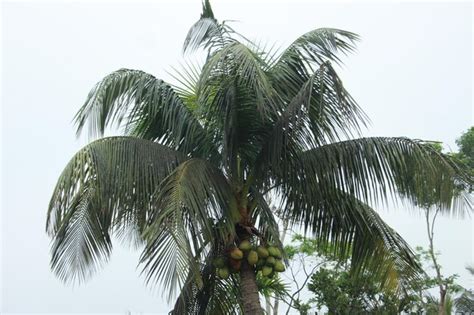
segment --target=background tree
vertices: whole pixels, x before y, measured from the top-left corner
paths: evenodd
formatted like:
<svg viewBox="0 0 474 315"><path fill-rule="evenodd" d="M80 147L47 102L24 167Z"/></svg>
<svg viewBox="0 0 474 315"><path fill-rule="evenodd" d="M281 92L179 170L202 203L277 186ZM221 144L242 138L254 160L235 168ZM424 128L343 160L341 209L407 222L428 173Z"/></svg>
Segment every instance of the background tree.
<svg viewBox="0 0 474 315"><path fill-rule="evenodd" d="M416 292L415 297L415 302L411 310L414 312L426 312L429 314L441 313L450 315L453 310L453 297L462 290L462 287L457 284L455 280L459 277L456 273L448 276L443 275L442 270L442 266L438 263L440 254L439 252L433 252L432 248L428 249L418 246L417 248L416 246L417 258L420 264L424 266L425 274L418 279L411 282L411 288ZM434 288L438 288L439 291L441 286L444 291L444 295L437 297L433 296L430 291ZM433 276L428 270L434 270L435 274ZM433 260L433 255L435 256L435 260Z"/></svg>
<svg viewBox="0 0 474 315"><path fill-rule="evenodd" d="M468 170L471 177L474 177L474 127L471 127L460 136L456 141L456 143L459 147L459 151L455 153L450 154L459 161ZM469 192L473 192L473 185L467 188Z"/></svg>
<svg viewBox="0 0 474 315"><path fill-rule="evenodd" d="M96 272L110 257L113 235L134 245L143 246L140 262L148 283L160 283L171 301L178 294L172 313L178 314L227 313L261 314L255 267L244 259L232 275L218 274L213 262L244 241L281 248L277 221L264 197L273 194L282 204L282 214L288 218L290 226L300 226L304 231L333 244L334 255L351 259L351 272L355 274L368 271L384 286L399 286L397 274L402 270L415 278L419 272L413 253L404 240L382 220L369 204L397 195L414 204L425 189L435 189L441 180L444 188L436 201L442 211L452 211L455 181L470 181L452 159L434 150L426 143L405 138L359 138L368 119L344 87L331 62L340 63L339 55L351 52L358 35L337 29L316 29L301 36L282 52L267 51L242 37L225 22L218 22L208 1L204 1L201 17L191 28L185 40L184 52L204 48L208 55L203 67L192 67L175 76L180 86L173 86L143 71L122 69L108 75L94 87L75 118L79 133L88 126L91 136L100 138L81 149L71 160L59 178L49 206L46 228L53 240L51 266L57 276L66 281L83 281ZM101 138L108 127L117 128L125 136Z"/></svg>
<svg viewBox="0 0 474 315"><path fill-rule="evenodd" d="M454 279L458 276L454 275L447 277L443 276L437 254L434 246L435 228L436 219L441 210L436 204L436 200L443 189L441 181L436 189L424 191L418 204L425 210L426 227L429 244L428 250L424 250L420 246L418 249L423 259L431 261L431 266L435 273L435 277L431 278L427 275L426 285L429 285L431 281L435 282L439 290L439 299L435 299L431 298L431 304L438 303L438 313L441 315L446 314L452 303L447 303L447 297L450 297L449 292L453 293L459 291L459 287L454 283ZM455 141L459 147L459 152L455 153L450 153L451 156L458 160L465 170L470 176L474 176L474 127L471 127L469 130L462 134L460 138ZM455 188L455 194L469 201L472 189L472 185L465 185L460 181ZM441 153L443 149L442 143L431 144L436 151Z"/></svg>
<svg viewBox="0 0 474 315"><path fill-rule="evenodd" d="M313 300L319 308L325 306L328 310L329 314L398 314L403 311L404 312L409 311L414 298L410 295L404 296L392 290L381 290L379 284L373 281L373 277L368 273L364 273L356 278L352 276L349 271L340 265L339 268L322 268L316 271L312 276L308 288L314 295Z"/></svg>
<svg viewBox="0 0 474 315"><path fill-rule="evenodd" d="M319 312L326 309L332 314L361 313L386 313L390 314L414 310L417 300L416 292L412 289L411 277L398 276L403 285L399 287L383 287L377 277L373 277L369 272L360 273L355 276L351 271L350 260L342 260L332 254L331 244L319 241L313 238L308 238L298 234L294 234L290 245L284 247L290 261L287 270L282 276L283 281L292 284L286 295L282 295L278 298L287 305L286 315L292 310L306 315L311 311Z"/></svg>

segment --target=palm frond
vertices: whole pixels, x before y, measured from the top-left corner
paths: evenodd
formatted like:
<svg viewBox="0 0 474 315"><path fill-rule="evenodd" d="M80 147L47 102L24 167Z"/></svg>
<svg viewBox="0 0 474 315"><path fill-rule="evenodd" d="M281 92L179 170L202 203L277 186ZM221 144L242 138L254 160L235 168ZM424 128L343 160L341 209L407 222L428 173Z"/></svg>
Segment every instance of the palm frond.
<svg viewBox="0 0 474 315"><path fill-rule="evenodd" d="M317 71L303 84L277 117L263 138L261 150L257 159L258 166L257 170L264 174L268 168L278 172L286 172L287 161L296 158L303 151L336 141L343 137L348 138L360 132L360 125L365 125L367 120L363 112L344 88L333 68L329 64L325 64Z"/></svg>
<svg viewBox="0 0 474 315"><path fill-rule="evenodd" d="M210 56L203 68L198 87L198 93L201 101L205 104L209 104L209 98L213 96L213 92L221 80L226 79L226 81L235 81L236 84L243 86L255 94L256 107L260 113L268 112L264 105L269 106L274 96L273 89L266 74L263 70L265 66L262 58L247 46L239 42L234 42L227 45Z"/></svg>
<svg viewBox="0 0 474 315"><path fill-rule="evenodd" d="M202 286L197 283L193 274L189 273L186 281L178 297L170 314L237 314L241 314L240 295L240 282L237 276L232 274L228 280L219 279L216 273L216 269L212 264L213 260L221 253L224 243L214 245L206 257L201 264L200 273L202 281ZM215 237L219 237L217 234Z"/></svg>
<svg viewBox="0 0 474 315"><path fill-rule="evenodd" d="M289 89L294 89L303 84L319 66L328 61L342 63L338 53L347 54L355 50L355 42L359 40L359 35L347 31L329 28L319 28L306 33L295 40L288 48L284 50L280 57L272 63L272 68L271 72L280 80L290 83Z"/></svg>
<svg viewBox="0 0 474 315"><path fill-rule="evenodd" d="M277 275L271 278L263 277L261 273L257 273L256 278L257 285L259 293L266 297L273 297L277 299L284 299L288 294L288 290L290 289L288 284L283 282L281 278Z"/></svg>
<svg viewBox="0 0 474 315"><path fill-rule="evenodd" d="M53 239L51 265L54 272L63 280L82 281L86 279L100 267L107 259L112 246L109 233L126 229L128 234L132 229L138 233L142 231L152 207L151 197L159 183L186 157L162 145L130 137L112 137L98 140L81 149L66 166L59 179L50 202L47 218L46 230Z"/></svg>
<svg viewBox="0 0 474 315"><path fill-rule="evenodd" d="M156 78L150 74L137 70L121 69L108 75L92 89L85 103L75 116L78 135L88 123L89 131L92 136L102 136L107 126L124 128L126 134L151 140L158 140L162 143L187 154L191 153L205 157L211 154L217 155L217 150L213 147L211 139L203 128L170 85L163 81Z"/></svg>
<svg viewBox="0 0 474 315"><path fill-rule="evenodd" d="M200 116L208 128L216 131L216 136L223 150L224 162L230 168L234 168L239 154L245 159L255 158L256 152L254 143L259 142L259 134L266 117L273 115L274 107L274 95L273 90L264 72L261 58L248 47L237 42L226 46L212 55L203 67L197 90ZM256 113L260 117L255 117Z"/></svg>
<svg viewBox="0 0 474 315"><path fill-rule="evenodd" d="M459 312L465 312L468 314L474 312L474 294L472 290L465 290L461 295L454 300L454 306L456 307L456 311Z"/></svg>
<svg viewBox="0 0 474 315"><path fill-rule="evenodd" d="M372 208L351 195L341 192L328 196L315 197L318 193L313 192L321 187L313 187L307 189L307 193L313 191L311 200L305 200L290 192L283 215L289 219L290 223L303 227L305 231L311 232L322 246L322 250L328 251L340 260L350 258L353 274L357 275L362 272L370 272L384 288L399 289L407 285L407 280L417 278L421 271L414 254L402 237L386 224Z"/></svg>
<svg viewBox="0 0 474 315"><path fill-rule="evenodd" d="M219 23L214 16L209 0L204 0L202 6L202 11L200 19L195 23L193 25L188 32L183 45L183 53L191 52L201 47L209 50L210 51L216 47L222 47L232 41L232 37L229 35L234 31L224 23Z"/></svg>
<svg viewBox="0 0 474 315"><path fill-rule="evenodd" d="M261 234L262 237L268 242L282 249L283 249L283 244L281 243L280 236L279 226L274 213L265 199L259 192L252 191L253 199L251 200L255 203L255 208L252 212L252 222L254 222L257 229Z"/></svg>
<svg viewBox="0 0 474 315"><path fill-rule="evenodd" d="M418 205L426 201L428 191L434 205L439 205L442 209L462 212L472 210L472 202L466 194L457 194L457 187L460 182L468 182L472 180L447 156L434 150L430 145L420 141L401 138L372 137L344 141L326 145L302 153L299 167L305 170L300 175L308 185L317 185L325 193L330 194L332 189L337 188L361 198L366 201L386 200L390 194L403 197Z"/></svg>
<svg viewBox="0 0 474 315"><path fill-rule="evenodd" d="M195 267L206 252L202 252L208 244L212 244L233 236L235 223L238 213L234 198L226 179L220 171L207 161L199 159L190 159L181 164L166 178L161 182L153 199L156 206L156 211L152 212L149 217L150 223L145 232L146 246L139 261L144 264L143 271L146 275L148 283L161 282L169 294L167 298L171 299L179 288L184 284L188 273L192 272L198 282L202 281L199 277L199 270ZM215 230L215 222L221 222L219 229ZM217 233L218 237L214 237Z"/></svg>

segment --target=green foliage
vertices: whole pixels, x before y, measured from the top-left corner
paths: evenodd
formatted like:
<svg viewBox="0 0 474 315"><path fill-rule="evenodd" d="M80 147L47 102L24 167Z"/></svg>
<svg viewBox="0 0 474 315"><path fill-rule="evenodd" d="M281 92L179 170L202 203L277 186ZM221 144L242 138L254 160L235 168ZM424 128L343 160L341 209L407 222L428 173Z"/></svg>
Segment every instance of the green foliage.
<svg viewBox="0 0 474 315"><path fill-rule="evenodd" d="M451 293L455 293L459 291L460 287L455 284L455 280L460 276L455 274L444 277L444 276L440 279L435 276L431 276L426 272L424 277L422 279L424 289L432 288L439 284L439 280L444 285L446 285ZM427 271L435 271L435 267L429 250L425 249L420 246L416 246L416 256L420 263L424 265L424 270ZM440 255L439 252L434 253L437 259Z"/></svg>
<svg viewBox="0 0 474 315"><path fill-rule="evenodd" d="M466 170L469 175L474 179L474 127L472 127L465 132L456 140L456 144L457 144L459 148L459 152L450 154L451 156L459 162ZM472 192L474 187L471 183L471 185L466 187L466 185L460 185L461 189L466 189Z"/></svg>
<svg viewBox="0 0 474 315"><path fill-rule="evenodd" d="M311 298L305 302L293 297L290 306L304 314L314 308L328 308L330 314L363 314L367 313L380 314L391 314L410 310L416 300L409 282L413 279L409 274L404 274L403 270L399 270L398 279L403 284L398 287L384 286L380 278L367 271L355 273L350 264L351 259L334 255L331 248L333 244L313 238L308 238L297 234L292 237L292 244L284 248L291 258L290 268L294 267L293 262L300 259L306 270L311 270L312 263L316 268L309 274L310 280L307 287L312 294Z"/></svg>
<svg viewBox="0 0 474 315"><path fill-rule="evenodd" d="M314 273L308 286L309 290L314 294L314 301L318 307L326 306L330 314L394 314L404 310L408 303L408 299L400 298L393 292L380 290L379 285L373 281L372 275L368 274L359 275L357 278L352 277L349 271L345 270L321 268Z"/></svg>
<svg viewBox="0 0 474 315"><path fill-rule="evenodd" d="M266 297L282 298L286 296L288 289L288 285L284 283L278 274L271 278L264 276L260 273L257 273L256 277L258 289L261 294Z"/></svg>
<svg viewBox="0 0 474 315"><path fill-rule="evenodd" d="M420 264L422 264L425 271L422 277L416 280L410 282L410 288L412 292L413 302L411 306L411 311L422 311L437 313L439 308L439 300L430 293L431 289L439 290L439 286L442 285L446 290L446 314L449 314L453 306L453 297L464 289L456 283L456 280L459 276L455 274L447 276L443 276L442 273L439 278L435 273L436 269L430 251L420 246L416 246L416 257ZM435 253L436 258L440 257L440 253Z"/></svg>
<svg viewBox="0 0 474 315"><path fill-rule="evenodd" d="M469 129L461 135L461 137L456 140L456 143L459 147L459 151L468 161L470 167L474 169L474 127L472 127Z"/></svg>

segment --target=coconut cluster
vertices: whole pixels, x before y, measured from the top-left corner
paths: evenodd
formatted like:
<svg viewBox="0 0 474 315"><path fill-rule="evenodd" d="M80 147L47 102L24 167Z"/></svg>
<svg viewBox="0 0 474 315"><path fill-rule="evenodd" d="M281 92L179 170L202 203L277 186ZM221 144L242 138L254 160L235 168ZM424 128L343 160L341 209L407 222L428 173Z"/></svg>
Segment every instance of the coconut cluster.
<svg viewBox="0 0 474 315"><path fill-rule="evenodd" d="M282 254L279 248L272 246L266 246L262 245L255 247L248 240L244 240L237 246L233 246L227 249L223 255L216 258L213 263L217 269L216 272L221 279L227 279L231 273L236 273L240 271L242 260L246 259L249 265L253 267L265 277L271 278L277 272L281 272L285 271L285 266L281 259L282 259Z"/></svg>

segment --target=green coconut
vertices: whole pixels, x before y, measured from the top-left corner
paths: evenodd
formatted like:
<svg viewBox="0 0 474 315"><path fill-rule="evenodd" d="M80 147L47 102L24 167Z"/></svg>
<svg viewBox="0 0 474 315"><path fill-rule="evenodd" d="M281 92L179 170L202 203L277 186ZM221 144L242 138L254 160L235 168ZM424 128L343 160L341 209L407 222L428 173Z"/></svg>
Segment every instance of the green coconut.
<svg viewBox="0 0 474 315"><path fill-rule="evenodd" d="M262 269L262 275L266 277L267 276L268 276L272 273L273 269L272 267L268 266L264 266Z"/></svg>
<svg viewBox="0 0 474 315"><path fill-rule="evenodd" d="M230 257L236 260L241 260L243 257L243 252L238 248L237 247L233 248L230 252Z"/></svg>
<svg viewBox="0 0 474 315"><path fill-rule="evenodd" d="M282 257L281 252L277 247L271 246L268 249L269 255L272 256L276 258L280 258Z"/></svg>
<svg viewBox="0 0 474 315"><path fill-rule="evenodd" d="M256 251L252 250L250 250L249 254L248 252L247 260L250 265L254 265L258 262L259 258L258 253Z"/></svg>
<svg viewBox="0 0 474 315"><path fill-rule="evenodd" d="M278 260L275 262L274 269L276 272L283 272L285 271L285 267L281 260Z"/></svg>
<svg viewBox="0 0 474 315"><path fill-rule="evenodd" d="M274 266L276 262L276 259L274 257L270 256L266 259L266 265L270 266Z"/></svg>
<svg viewBox="0 0 474 315"><path fill-rule="evenodd" d="M225 267L225 258L223 257L218 257L214 259L213 264L216 268L221 268Z"/></svg>
<svg viewBox="0 0 474 315"><path fill-rule="evenodd" d="M268 251L265 247L261 246L258 246L257 249L258 256L262 258L267 258L269 256L269 252Z"/></svg>
<svg viewBox="0 0 474 315"><path fill-rule="evenodd" d="M265 264L265 262L266 262L264 258L259 258L257 264L256 263L256 268L260 270Z"/></svg>
<svg viewBox="0 0 474 315"><path fill-rule="evenodd" d="M226 267L222 268L217 269L217 273L219 277L219 278L223 279L227 279L229 276L229 269Z"/></svg>
<svg viewBox="0 0 474 315"><path fill-rule="evenodd" d="M239 249L246 252L252 249L252 247L251 243L247 240L243 240L239 245Z"/></svg>

